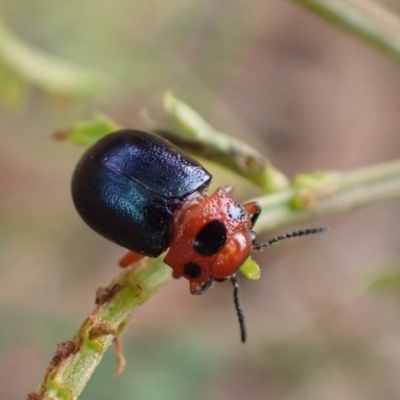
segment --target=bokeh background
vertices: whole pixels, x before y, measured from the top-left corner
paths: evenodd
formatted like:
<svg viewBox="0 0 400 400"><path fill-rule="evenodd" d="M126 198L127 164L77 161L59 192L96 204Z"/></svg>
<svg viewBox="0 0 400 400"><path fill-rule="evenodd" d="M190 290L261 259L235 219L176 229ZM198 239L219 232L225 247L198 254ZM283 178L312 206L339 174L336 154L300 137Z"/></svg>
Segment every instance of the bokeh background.
<svg viewBox="0 0 400 400"><path fill-rule="evenodd" d="M400 146L400 66L373 49L287 0L186 0L35 0L0 0L2 21L21 39L46 52L99 71L114 78L117 85L102 95L76 100L50 95L28 85L23 99L16 108L0 104L0 398L4 400L24 399L40 382L58 343L72 337L93 306L96 288L106 285L119 272L116 263L125 251L99 237L88 229L74 211L69 192L70 176L83 149L52 140L51 133L100 111L126 126L139 126L139 112L144 106L158 116L163 92L168 89L199 111L216 128L254 144L288 175L315 169L338 170L351 169L398 157ZM246 345L240 343L230 284L220 284L202 297L190 296L186 281L173 281L139 309L123 337L128 366L122 377L112 378L116 357L110 349L80 398L84 400L103 399L169 400L175 399L361 400L400 399L400 305L397 293L379 294L368 289L369 274L399 266L399 203L386 203L343 215L311 221L307 225L328 224L332 227L328 233L282 244L256 257L263 267L261 280L254 282L241 279L241 294L250 336ZM215 175L215 185L235 184L237 195L244 200L261 193L210 164L206 165ZM387 6L400 13L400 1L384 1ZM279 232L270 232L266 240Z"/></svg>

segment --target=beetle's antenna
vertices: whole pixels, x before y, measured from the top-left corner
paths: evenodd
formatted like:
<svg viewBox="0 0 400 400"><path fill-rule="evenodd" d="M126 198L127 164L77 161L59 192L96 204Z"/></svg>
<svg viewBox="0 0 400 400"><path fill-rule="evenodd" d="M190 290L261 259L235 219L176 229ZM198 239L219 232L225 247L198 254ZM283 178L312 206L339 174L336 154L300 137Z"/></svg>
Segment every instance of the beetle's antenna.
<svg viewBox="0 0 400 400"><path fill-rule="evenodd" d="M323 227L319 227L295 231L288 233L280 235L267 242L261 243L254 243L253 246L253 250L255 251L259 251L266 247L268 247L280 241L285 239L303 236L320 233L325 231L328 230L328 226L321 226Z"/></svg>
<svg viewBox="0 0 400 400"><path fill-rule="evenodd" d="M245 320L242 308L241 307L239 299L239 287L236 274L234 274L230 278L234 288L234 302L239 322L241 337L242 344L243 343L245 343L247 334L246 333L246 329Z"/></svg>

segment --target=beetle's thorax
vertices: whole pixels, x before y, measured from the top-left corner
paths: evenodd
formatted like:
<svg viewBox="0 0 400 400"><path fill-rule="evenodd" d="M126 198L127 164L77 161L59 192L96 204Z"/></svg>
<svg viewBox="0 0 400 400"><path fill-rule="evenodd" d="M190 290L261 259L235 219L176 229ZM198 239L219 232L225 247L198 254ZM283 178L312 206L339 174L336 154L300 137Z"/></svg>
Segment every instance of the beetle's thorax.
<svg viewBox="0 0 400 400"><path fill-rule="evenodd" d="M201 193L182 203L174 215L173 231L169 251L165 259L166 263L172 267L177 274L195 282L207 282L214 279L224 279L235 273L251 252L251 223L250 216L245 207L236 199L231 194L232 189L228 188L218 188L212 195Z"/></svg>

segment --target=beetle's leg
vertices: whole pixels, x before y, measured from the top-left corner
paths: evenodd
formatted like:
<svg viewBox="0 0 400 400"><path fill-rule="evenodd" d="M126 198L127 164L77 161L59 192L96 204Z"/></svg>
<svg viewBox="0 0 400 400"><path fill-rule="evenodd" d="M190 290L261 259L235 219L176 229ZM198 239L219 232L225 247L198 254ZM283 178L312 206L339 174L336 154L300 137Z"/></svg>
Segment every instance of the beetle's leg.
<svg viewBox="0 0 400 400"><path fill-rule="evenodd" d="M143 257L143 255L130 251L129 252L125 254L125 255L119 262L120 267L125 268L129 266Z"/></svg>
<svg viewBox="0 0 400 400"><path fill-rule="evenodd" d="M261 206L259 202L257 201L254 201L244 204L244 206L248 213L249 213L252 215L251 220L252 224L252 228L254 226L261 212Z"/></svg>
<svg viewBox="0 0 400 400"><path fill-rule="evenodd" d="M200 295L204 293L208 289L212 286L213 280L211 280L204 283L195 282L191 281L189 282L191 295L192 294L197 295Z"/></svg>

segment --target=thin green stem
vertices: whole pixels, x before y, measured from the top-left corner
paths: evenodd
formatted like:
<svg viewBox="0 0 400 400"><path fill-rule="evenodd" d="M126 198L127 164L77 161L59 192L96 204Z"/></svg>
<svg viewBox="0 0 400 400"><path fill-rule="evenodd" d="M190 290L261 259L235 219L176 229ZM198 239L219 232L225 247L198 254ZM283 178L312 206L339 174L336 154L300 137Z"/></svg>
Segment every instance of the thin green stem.
<svg viewBox="0 0 400 400"><path fill-rule="evenodd" d="M319 187L317 191L308 193L314 197L313 206L309 209L305 209L300 212L294 210L290 205L292 200L301 189L288 189L282 192L266 196L262 196L254 200L259 201L264 211L258 219L256 230L260 232L264 232L284 225L306 221L327 215L337 214L384 201L400 198L400 159L343 173L328 173L323 185Z"/></svg>
<svg viewBox="0 0 400 400"><path fill-rule="evenodd" d="M349 31L365 41L369 44L383 51L390 56L400 62L400 22L396 15L379 4L366 0L290 0L293 2L309 9L329 20L336 25Z"/></svg>
<svg viewBox="0 0 400 400"><path fill-rule="evenodd" d="M98 291L97 298L98 305L88 317L72 340L59 344L56 354L50 364L45 377L43 381L35 393L28 395L28 400L54 400L58 399L73 400L78 397L114 338L118 336L129 320L134 310L171 279L171 269L164 264L160 259L149 259L145 258L138 262L134 268L125 271L106 288Z"/></svg>
<svg viewBox="0 0 400 400"><path fill-rule="evenodd" d="M213 128L207 121L188 105L175 97L168 91L164 97L164 109L175 125L177 130L182 134L180 135L155 128L156 132L168 139L173 143L197 156L202 157L219 164L261 187L266 193L273 193L287 187L289 182L285 175L273 167L266 158L265 156L247 144Z"/></svg>

